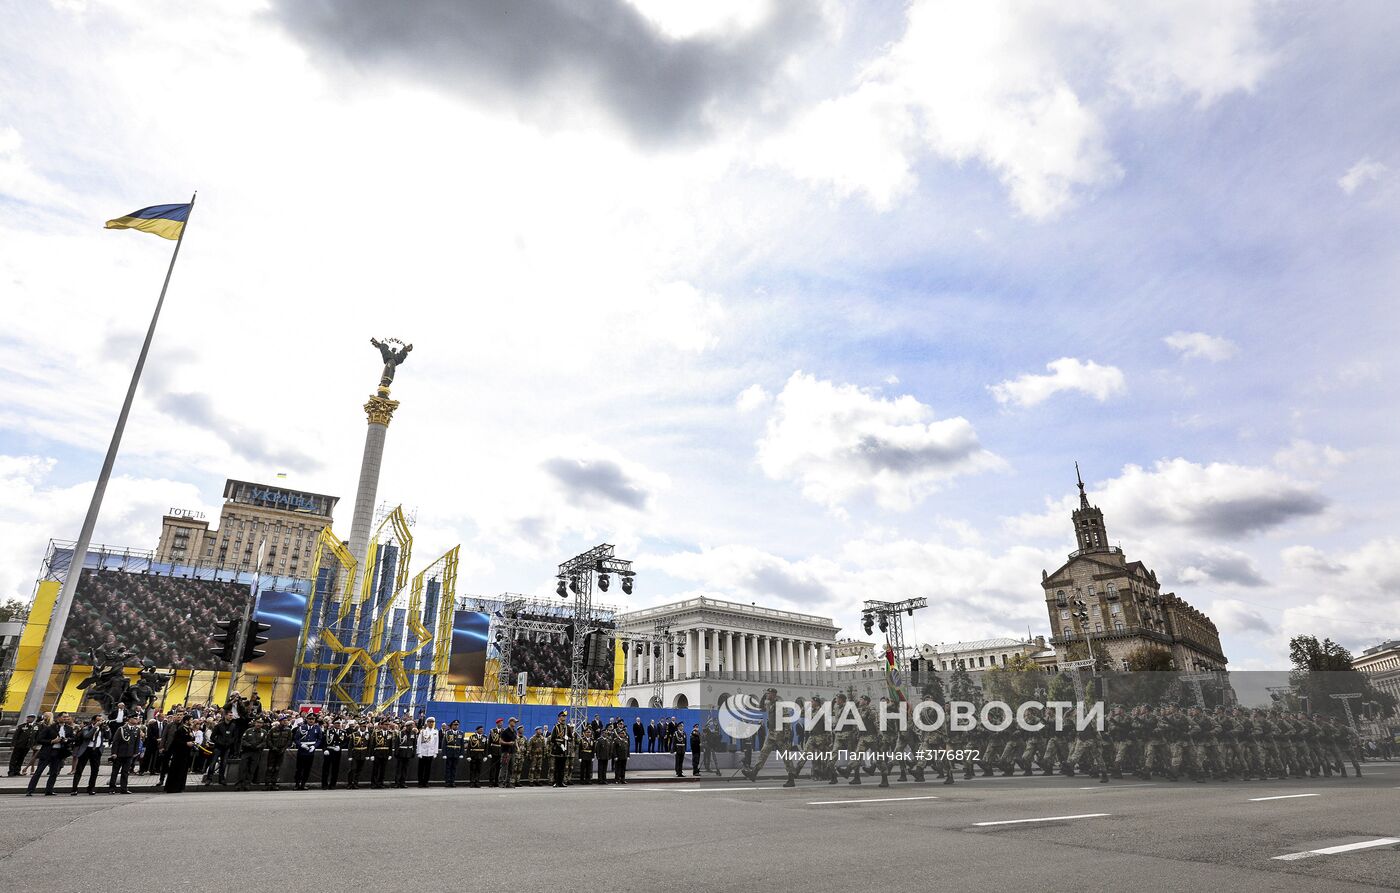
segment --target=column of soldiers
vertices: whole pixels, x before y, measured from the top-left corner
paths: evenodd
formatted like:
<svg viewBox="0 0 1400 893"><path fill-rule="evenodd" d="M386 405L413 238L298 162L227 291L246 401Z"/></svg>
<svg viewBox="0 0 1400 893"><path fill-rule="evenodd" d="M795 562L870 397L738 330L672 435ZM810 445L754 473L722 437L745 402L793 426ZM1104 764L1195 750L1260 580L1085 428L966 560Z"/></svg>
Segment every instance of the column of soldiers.
<svg viewBox="0 0 1400 893"><path fill-rule="evenodd" d="M946 722L931 731L918 730L911 721L881 731L876 706L864 695L853 706L862 723L832 730L818 712L823 700L814 695L811 706L816 717L799 749L790 730L779 728L777 691L770 689L761 701L769 733L752 766L740 772L752 782L774 751L782 752L788 787L792 787L808 761L810 778L836 785L843 778L855 786L876 775L884 788L897 770L897 781L923 781L927 771L951 785L959 772L964 780L997 774L1089 775L1103 783L1127 776L1197 781L1260 780L1347 775L1347 762L1359 778L1361 741L1356 730L1325 715L1272 709L1217 706L1213 708L1139 705L1131 710L1117 704L1107 711L1101 731L1095 723L1077 731L1071 712L1062 728L1056 729L1052 717L1032 708L1026 712L1026 726L1042 725L1033 731L1013 721L997 731L979 725L969 731L951 732ZM848 709L847 695L839 692L832 701L833 725ZM988 710L988 726L1002 726L1009 718L994 707Z"/></svg>

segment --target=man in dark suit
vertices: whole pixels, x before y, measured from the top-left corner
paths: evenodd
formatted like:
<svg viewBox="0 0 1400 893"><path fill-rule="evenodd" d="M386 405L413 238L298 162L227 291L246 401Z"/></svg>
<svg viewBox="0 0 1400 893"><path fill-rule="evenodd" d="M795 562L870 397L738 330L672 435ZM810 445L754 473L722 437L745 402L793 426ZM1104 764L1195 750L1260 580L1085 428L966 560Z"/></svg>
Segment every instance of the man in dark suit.
<svg viewBox="0 0 1400 893"><path fill-rule="evenodd" d="M37 716L31 713L23 723L16 727L12 737L12 749L9 767L8 775L12 777L20 775L24 760L34 743L38 730Z"/></svg>
<svg viewBox="0 0 1400 893"><path fill-rule="evenodd" d="M633 736L635 740L635 752L639 753L643 752L643 744L645 729L639 716L634 721L632 728Z"/></svg>
<svg viewBox="0 0 1400 893"><path fill-rule="evenodd" d="M90 768L87 792L90 796L95 795L95 786L104 751L109 742L106 716L99 714L76 734L73 755L75 759L70 795L77 796L84 769Z"/></svg>
<svg viewBox="0 0 1400 893"><path fill-rule="evenodd" d="M647 748L646 752L651 753L656 752L656 742L658 734L658 728L654 719L649 721L646 731L647 737Z"/></svg>
<svg viewBox="0 0 1400 893"><path fill-rule="evenodd" d="M153 772L160 773L161 744L166 724L164 713L157 712L150 721L146 723L145 732L145 746L137 774L145 774Z"/></svg>
<svg viewBox="0 0 1400 893"><path fill-rule="evenodd" d="M54 722L43 727L38 733L36 740L39 749L35 769L28 786L26 796L32 796L40 775L47 769L49 773L44 792L44 796L52 796L55 783L60 770L71 752L74 739L70 716L66 713L59 713Z"/></svg>

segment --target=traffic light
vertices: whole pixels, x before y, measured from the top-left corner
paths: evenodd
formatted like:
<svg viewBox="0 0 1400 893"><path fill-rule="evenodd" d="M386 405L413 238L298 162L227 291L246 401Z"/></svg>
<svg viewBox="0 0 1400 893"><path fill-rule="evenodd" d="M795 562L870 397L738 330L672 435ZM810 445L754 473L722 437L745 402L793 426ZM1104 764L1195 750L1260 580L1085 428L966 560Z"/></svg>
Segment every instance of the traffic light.
<svg viewBox="0 0 1400 893"><path fill-rule="evenodd" d="M241 660L241 664L253 661L264 656L266 652L260 649L259 646L267 643L269 639L264 634L272 628L270 624L260 622L255 619L248 620Z"/></svg>
<svg viewBox="0 0 1400 893"><path fill-rule="evenodd" d="M234 660L237 643L238 632L241 622L238 618L227 620L216 620L215 632L209 637L214 644L210 648L210 653L225 663L232 664Z"/></svg>

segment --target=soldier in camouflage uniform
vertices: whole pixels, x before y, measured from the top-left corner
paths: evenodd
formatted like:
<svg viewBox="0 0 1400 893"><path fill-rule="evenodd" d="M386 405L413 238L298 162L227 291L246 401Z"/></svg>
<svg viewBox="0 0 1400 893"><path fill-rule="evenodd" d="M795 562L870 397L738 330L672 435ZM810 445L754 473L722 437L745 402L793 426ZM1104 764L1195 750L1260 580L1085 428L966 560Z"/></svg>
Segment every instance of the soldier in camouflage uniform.
<svg viewBox="0 0 1400 893"><path fill-rule="evenodd" d="M1207 765L1214 769L1214 764L1209 761L1208 754L1211 729L1209 718L1205 716L1199 706L1193 705L1186 710L1186 756L1191 767L1190 776L1198 783L1204 783L1207 779Z"/></svg>
<svg viewBox="0 0 1400 893"><path fill-rule="evenodd" d="M782 748L784 752L783 758L787 776L783 787L795 787L795 779L801 767L800 760L796 763L785 753L791 749L792 729L781 725L781 714L778 693L774 687L765 691L760 701L760 707L765 711L767 732L763 748L758 752L754 765L748 769L741 770L741 774L751 782L755 782L768 757L778 748Z"/></svg>
<svg viewBox="0 0 1400 893"><path fill-rule="evenodd" d="M1074 731L1072 723L1064 722L1058 727L1052 727L1049 732L1049 736L1046 743L1045 760L1046 767L1053 773L1055 767L1059 766L1059 772L1063 775L1069 776L1074 774L1069 762L1069 757L1074 739Z"/></svg>
<svg viewBox="0 0 1400 893"><path fill-rule="evenodd" d="M1236 738L1237 729L1234 717L1221 705L1217 705L1212 712L1211 718L1216 730L1217 752L1220 768L1219 779L1226 780L1242 771Z"/></svg>
<svg viewBox="0 0 1400 893"><path fill-rule="evenodd" d="M1124 771L1133 771L1137 766L1138 761L1134 752L1134 722L1122 706L1115 704L1105 720L1105 736L1108 742L1107 746L1112 748L1111 776L1116 779L1122 779Z"/></svg>
<svg viewBox="0 0 1400 893"><path fill-rule="evenodd" d="M1022 774L1026 776L1033 776L1033 766L1039 764L1043 769L1045 765L1046 727L1034 731L1026 730L1024 736L1024 742L1020 753L1014 764L1022 768ZM1028 725L1045 724L1045 719L1039 708L1029 708L1025 713L1026 720Z"/></svg>
<svg viewBox="0 0 1400 893"><path fill-rule="evenodd" d="M1074 748L1070 756L1071 774L1076 770L1098 778L1101 784L1108 782L1109 776L1103 761L1104 745L1101 734L1095 723L1087 723L1083 728L1077 730Z"/></svg>
<svg viewBox="0 0 1400 893"><path fill-rule="evenodd" d="M834 740L830 727L832 722L820 713L824 700L818 695L813 695L810 700L813 722L808 731L807 748L813 755L811 776L814 781L827 781L834 784L836 779L833 749Z"/></svg>
<svg viewBox="0 0 1400 893"><path fill-rule="evenodd" d="M268 754L267 759L266 790L280 790L279 784L281 767L284 756L293 743L293 731L285 715L279 722L268 731Z"/></svg>

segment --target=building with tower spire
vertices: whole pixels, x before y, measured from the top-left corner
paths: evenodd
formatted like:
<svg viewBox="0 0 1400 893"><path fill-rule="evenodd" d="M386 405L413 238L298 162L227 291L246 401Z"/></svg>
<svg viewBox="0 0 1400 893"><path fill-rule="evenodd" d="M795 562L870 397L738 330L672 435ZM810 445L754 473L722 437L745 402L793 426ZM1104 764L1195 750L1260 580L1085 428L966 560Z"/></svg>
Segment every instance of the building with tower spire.
<svg viewBox="0 0 1400 893"><path fill-rule="evenodd" d="M1103 659L1111 670L1126 670L1129 655L1142 647L1167 650L1176 669L1187 671L1223 670L1227 663L1214 622L1174 593L1163 593L1155 573L1140 561L1128 561L1121 546L1110 544L1102 510L1090 503L1079 467L1075 464L1080 506L1071 515L1078 548L1068 556L1066 563L1052 573L1042 571L1042 584L1052 631L1051 642L1062 655L1071 649Z"/></svg>

